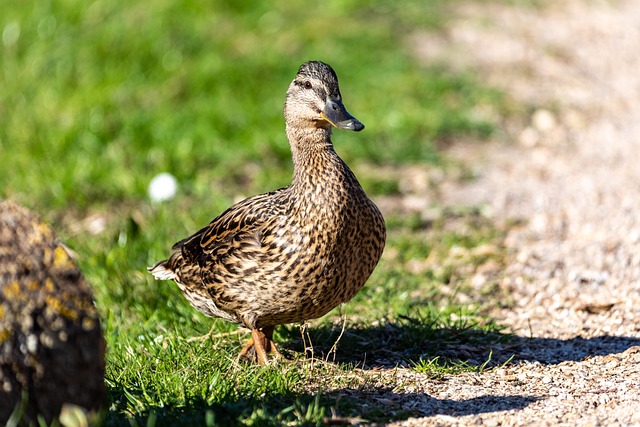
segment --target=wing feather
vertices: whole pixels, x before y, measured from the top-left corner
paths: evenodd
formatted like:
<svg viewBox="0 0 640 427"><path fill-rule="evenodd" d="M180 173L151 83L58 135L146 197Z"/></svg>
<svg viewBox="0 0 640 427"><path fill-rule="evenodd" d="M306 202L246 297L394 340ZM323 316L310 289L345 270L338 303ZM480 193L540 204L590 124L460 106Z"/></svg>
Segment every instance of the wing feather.
<svg viewBox="0 0 640 427"><path fill-rule="evenodd" d="M253 253L261 243L265 227L282 214L282 203L274 200L277 193L283 189L251 197L232 206L222 213L203 228L189 237L178 242L173 246L173 250L180 250L186 262L196 262L201 266L213 259L219 260L233 250L235 257L242 257L243 250Z"/></svg>

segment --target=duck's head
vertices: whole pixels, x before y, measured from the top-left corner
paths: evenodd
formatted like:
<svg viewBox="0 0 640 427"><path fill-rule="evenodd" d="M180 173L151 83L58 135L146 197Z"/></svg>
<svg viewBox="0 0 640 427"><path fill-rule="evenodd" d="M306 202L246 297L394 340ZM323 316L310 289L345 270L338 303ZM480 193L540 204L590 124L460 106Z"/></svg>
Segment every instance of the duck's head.
<svg viewBox="0 0 640 427"><path fill-rule="evenodd" d="M288 89L285 105L285 117L288 127L312 127L330 130L332 126L337 128L356 131L364 130L364 125L349 113L343 105L336 74L330 66L318 61L310 61L301 65L295 78Z"/></svg>

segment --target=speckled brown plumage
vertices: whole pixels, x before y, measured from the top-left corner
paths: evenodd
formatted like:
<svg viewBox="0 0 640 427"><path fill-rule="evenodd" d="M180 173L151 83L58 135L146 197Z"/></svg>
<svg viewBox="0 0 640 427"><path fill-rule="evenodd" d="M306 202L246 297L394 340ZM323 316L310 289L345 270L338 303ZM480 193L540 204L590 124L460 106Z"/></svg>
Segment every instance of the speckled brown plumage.
<svg viewBox="0 0 640 427"><path fill-rule="evenodd" d="M351 299L363 286L381 257L385 241L385 225L381 213L365 193L351 170L335 152L330 138L332 127L359 131L365 127L343 107L335 72L327 64L313 61L302 65L288 90L285 105L286 132L290 143L294 166L293 183L289 186L272 192L251 197L232 206L195 234L175 244L171 257L149 268L156 278L174 280L191 304L206 315L223 318L243 325L252 330L252 339L242 354L250 353L254 346L259 363L267 362L266 353L276 349L271 340L272 326L321 317L338 305Z"/></svg>
<svg viewBox="0 0 640 427"><path fill-rule="evenodd" d="M36 423L37 414L41 415L49 422L58 415L63 404L67 403L77 405L89 411L97 410L105 402L106 392L103 381L105 348L97 312L93 303L89 287L66 249L56 237L52 229L27 210L12 202L0 202L0 423L5 422L17 404L21 403L23 389L28 393L23 421Z"/></svg>

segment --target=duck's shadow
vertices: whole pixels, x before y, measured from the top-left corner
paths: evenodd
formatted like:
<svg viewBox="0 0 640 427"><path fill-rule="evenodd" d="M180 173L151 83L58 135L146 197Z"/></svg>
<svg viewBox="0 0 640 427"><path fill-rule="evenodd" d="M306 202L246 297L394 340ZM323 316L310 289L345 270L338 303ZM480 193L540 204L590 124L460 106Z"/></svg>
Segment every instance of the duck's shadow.
<svg viewBox="0 0 640 427"><path fill-rule="evenodd" d="M640 346L640 338L617 337L605 335L586 339L579 337L569 339L527 338L470 328L456 329L433 328L414 319L406 319L396 323L389 322L376 326L343 328L336 326L317 326L301 332L298 328L290 326L279 330L277 339L283 352L295 358L310 356L337 364L369 370L402 366L419 368L421 363L435 360L443 364L460 363L479 370L513 361L533 361L545 364L555 364L567 361L578 361L590 356L599 356L620 353L634 346ZM455 417L522 409L541 398L523 394L502 395L488 389L484 395L465 399L438 398L423 392L398 391L387 386L340 387L320 394L319 407L324 409L325 425L355 425L368 424L361 417L370 422L402 421L412 417L443 415ZM239 396L210 406L200 398L192 399L188 406L166 406L150 408L133 416L140 426L153 413L158 425L208 425L206 419L215 420L212 425L236 425L250 417L254 425L277 425L291 420L294 413L309 413L314 406L317 396L311 393L292 393L251 398ZM121 414L113 414L108 425L129 425L130 420ZM336 412L338 418L332 416L328 408ZM273 418L277 413L284 414L282 418ZM116 394L122 394L123 390L111 390ZM263 420L260 414L268 415Z"/></svg>
<svg viewBox="0 0 640 427"><path fill-rule="evenodd" d="M376 390L344 389L323 393L320 400L316 401L317 396L305 393L265 397L261 399L240 399L209 405L201 398L192 399L187 407L166 405L146 409L130 417L119 414L108 417L106 425L115 426L150 425L198 425L232 426L243 425L275 426L284 425L365 425L405 420L412 417L422 417L440 415L461 416L521 409L540 399L535 397L518 395L506 396L488 395L459 400L434 398L424 393L398 393L388 388L380 388ZM326 408L320 415L312 415L315 402ZM288 415L278 417L277 413Z"/></svg>
<svg viewBox="0 0 640 427"><path fill-rule="evenodd" d="M320 326L301 331L292 327L279 331L284 339L284 346L294 352L337 363L348 363L363 369L416 365L423 361L437 358L444 363L461 363L473 367L492 367L515 361L527 361L545 364L556 364L567 361L580 361L587 357L608 355L620 353L632 347L640 346L640 338L605 335L588 338L578 336L568 339L522 337L511 334L484 331L480 329L468 328L457 329L435 328L410 317L394 323L388 322L378 326L361 326L342 328L338 326Z"/></svg>

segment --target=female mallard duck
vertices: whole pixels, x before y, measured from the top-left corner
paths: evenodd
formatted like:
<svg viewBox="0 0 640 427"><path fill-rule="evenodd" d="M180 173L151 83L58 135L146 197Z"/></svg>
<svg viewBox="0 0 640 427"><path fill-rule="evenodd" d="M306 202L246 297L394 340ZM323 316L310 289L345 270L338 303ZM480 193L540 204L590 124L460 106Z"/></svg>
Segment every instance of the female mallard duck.
<svg viewBox="0 0 640 427"><path fill-rule="evenodd" d="M303 321L321 317L338 305L348 301L362 288L382 255L386 234L384 220L379 210L367 196L353 173L335 151L331 140L332 126L343 129L361 131L365 126L348 113L342 102L336 74L330 66L321 62L311 61L302 65L288 89L284 109L287 136L291 147L294 169L292 184L285 188L248 198L232 206L195 234L175 244L171 256L148 269L158 279L175 281L188 301L205 315L222 318L245 326L251 330L252 337L240 354L245 357L255 354L259 363L266 364L269 351L278 354L272 339L274 325Z"/></svg>

